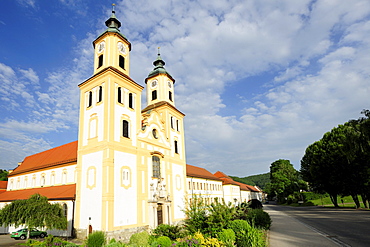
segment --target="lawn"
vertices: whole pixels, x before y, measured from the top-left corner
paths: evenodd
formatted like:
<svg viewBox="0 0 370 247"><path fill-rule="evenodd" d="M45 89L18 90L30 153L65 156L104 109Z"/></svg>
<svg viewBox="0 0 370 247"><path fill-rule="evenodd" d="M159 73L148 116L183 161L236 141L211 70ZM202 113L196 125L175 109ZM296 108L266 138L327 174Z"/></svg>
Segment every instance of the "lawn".
<svg viewBox="0 0 370 247"><path fill-rule="evenodd" d="M341 207L355 208L355 204L351 196L347 196L343 197L338 196L338 205ZM329 207L334 207L334 206L330 198L331 197L324 197L319 199L313 200L309 200L315 205ZM365 208L363 203L362 202L360 203L361 207L361 208ZM361 198L360 196L359 199L361 202Z"/></svg>

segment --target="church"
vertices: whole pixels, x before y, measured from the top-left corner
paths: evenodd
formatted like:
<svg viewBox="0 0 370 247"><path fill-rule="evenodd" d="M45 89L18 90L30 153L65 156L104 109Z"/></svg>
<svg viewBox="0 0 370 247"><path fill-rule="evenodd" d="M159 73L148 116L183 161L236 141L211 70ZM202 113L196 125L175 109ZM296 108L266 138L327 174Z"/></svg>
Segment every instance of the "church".
<svg viewBox="0 0 370 247"><path fill-rule="evenodd" d="M78 85L80 90L79 125L78 140L49 150L26 157L9 175L6 188L0 188L0 208L17 199L25 199L36 193L47 196L51 203L61 203L68 221L68 229L64 231L49 230L49 234L71 236L84 238L93 231L98 230L106 232L109 238L126 239L133 233L154 228L160 224L176 224L185 218L183 211L187 199L197 194L207 197L210 202L223 198L234 203L246 201L254 197L259 199L262 192L255 187L248 188L234 181L221 172L212 174L204 169L191 166L186 164L184 128L184 114L176 108L174 86L175 80L164 67L165 63L159 53L153 64L153 68L145 79L146 95L146 106L141 110L141 95L144 88L130 77L130 59L131 43L120 31L121 24L113 10L109 19L105 22L107 29L93 41L94 51L94 71L92 76ZM12 232L14 226L2 227L1 233ZM229 193L225 193L225 188L231 188Z"/></svg>

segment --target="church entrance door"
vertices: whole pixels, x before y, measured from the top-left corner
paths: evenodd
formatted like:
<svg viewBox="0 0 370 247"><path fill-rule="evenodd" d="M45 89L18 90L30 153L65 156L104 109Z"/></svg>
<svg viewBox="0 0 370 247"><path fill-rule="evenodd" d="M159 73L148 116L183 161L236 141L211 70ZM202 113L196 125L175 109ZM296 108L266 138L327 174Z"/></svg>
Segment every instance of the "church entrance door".
<svg viewBox="0 0 370 247"><path fill-rule="evenodd" d="M157 219L158 225L163 224L163 209L162 204L158 204L157 211Z"/></svg>

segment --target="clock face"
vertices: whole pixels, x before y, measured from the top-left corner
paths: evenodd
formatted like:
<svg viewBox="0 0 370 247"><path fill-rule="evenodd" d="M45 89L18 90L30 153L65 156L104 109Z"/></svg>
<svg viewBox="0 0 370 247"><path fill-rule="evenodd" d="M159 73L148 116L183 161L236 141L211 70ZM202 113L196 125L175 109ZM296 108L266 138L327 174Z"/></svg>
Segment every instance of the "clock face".
<svg viewBox="0 0 370 247"><path fill-rule="evenodd" d="M99 43L98 48L98 53L102 53L100 52L104 51L105 47L105 42L103 41Z"/></svg>
<svg viewBox="0 0 370 247"><path fill-rule="evenodd" d="M126 49L123 43L122 42L118 42L117 46L120 53L125 54L126 54Z"/></svg>
<svg viewBox="0 0 370 247"><path fill-rule="evenodd" d="M168 87L171 88L172 86L172 85L170 81L168 81Z"/></svg>
<svg viewBox="0 0 370 247"><path fill-rule="evenodd" d="M152 88L153 86L153 88L157 86L157 81L152 81L151 86Z"/></svg>

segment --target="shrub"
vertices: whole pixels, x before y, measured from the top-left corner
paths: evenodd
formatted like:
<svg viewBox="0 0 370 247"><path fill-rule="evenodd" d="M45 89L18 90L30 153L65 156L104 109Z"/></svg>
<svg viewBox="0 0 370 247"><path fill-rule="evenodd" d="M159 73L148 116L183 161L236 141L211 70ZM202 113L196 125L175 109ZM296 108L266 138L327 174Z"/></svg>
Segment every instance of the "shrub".
<svg viewBox="0 0 370 247"><path fill-rule="evenodd" d="M222 231L217 234L218 239L220 240L224 243L226 247L232 247L236 246L234 245L236 238L235 232L231 229L223 229Z"/></svg>
<svg viewBox="0 0 370 247"><path fill-rule="evenodd" d="M261 209L263 207L262 203L257 199L253 199L248 202L250 208L254 209L258 209L256 208Z"/></svg>
<svg viewBox="0 0 370 247"><path fill-rule="evenodd" d="M154 245L152 243L152 246L158 247L156 246L166 247L170 247L172 244L172 242L169 237L165 236L159 236L161 237L157 238Z"/></svg>
<svg viewBox="0 0 370 247"><path fill-rule="evenodd" d="M204 237L202 233L198 232L194 234L194 238L198 240L200 244L200 246L209 247L223 247L224 245L224 243L216 238L208 237Z"/></svg>
<svg viewBox="0 0 370 247"><path fill-rule="evenodd" d="M207 213L207 206L204 201L203 198L194 196L191 200L188 201L185 209L184 212L187 217L185 221L185 225L190 234L192 234L198 231L203 231L203 230L208 228L207 219L208 218Z"/></svg>
<svg viewBox="0 0 370 247"><path fill-rule="evenodd" d="M201 246L200 241L191 236L188 236L184 238L179 240L172 245L172 246L181 247L199 247Z"/></svg>
<svg viewBox="0 0 370 247"><path fill-rule="evenodd" d="M137 233L136 233L131 236L129 242L130 245L137 247L148 246L149 237L149 233L145 231Z"/></svg>
<svg viewBox="0 0 370 247"><path fill-rule="evenodd" d="M249 209L247 216L247 220L251 225L255 227L260 228L267 230L270 228L272 222L270 217L268 213L265 212L261 209L251 209L250 211Z"/></svg>
<svg viewBox="0 0 370 247"><path fill-rule="evenodd" d="M160 224L156 229L154 229L153 233L157 236L165 236L169 237L173 241L179 238L185 237L184 236L184 232L182 227L175 225Z"/></svg>
<svg viewBox="0 0 370 247"><path fill-rule="evenodd" d="M99 247L103 246L106 242L106 236L104 232L100 231L96 231L92 233L87 237L87 239L85 243L87 247Z"/></svg>
<svg viewBox="0 0 370 247"><path fill-rule="evenodd" d="M227 204L223 200L222 203L217 202L210 205L209 204L208 210L209 214L207 219L208 231L204 231L207 229L204 229L203 233L207 234L213 237L216 237L216 234L226 228L229 221L233 220L233 218L235 214L235 207L232 206L231 203Z"/></svg>
<svg viewBox="0 0 370 247"><path fill-rule="evenodd" d="M246 203L241 203L240 205L236 207L235 213L233 218L234 220L238 219L243 220L247 220L247 215L249 208L248 209L248 204Z"/></svg>
<svg viewBox="0 0 370 247"><path fill-rule="evenodd" d="M265 246L264 235L263 231L262 231L251 226L247 221L241 220L235 220L229 223L230 230L231 229L233 229L236 235L236 244L237 246L250 247L261 247Z"/></svg>

